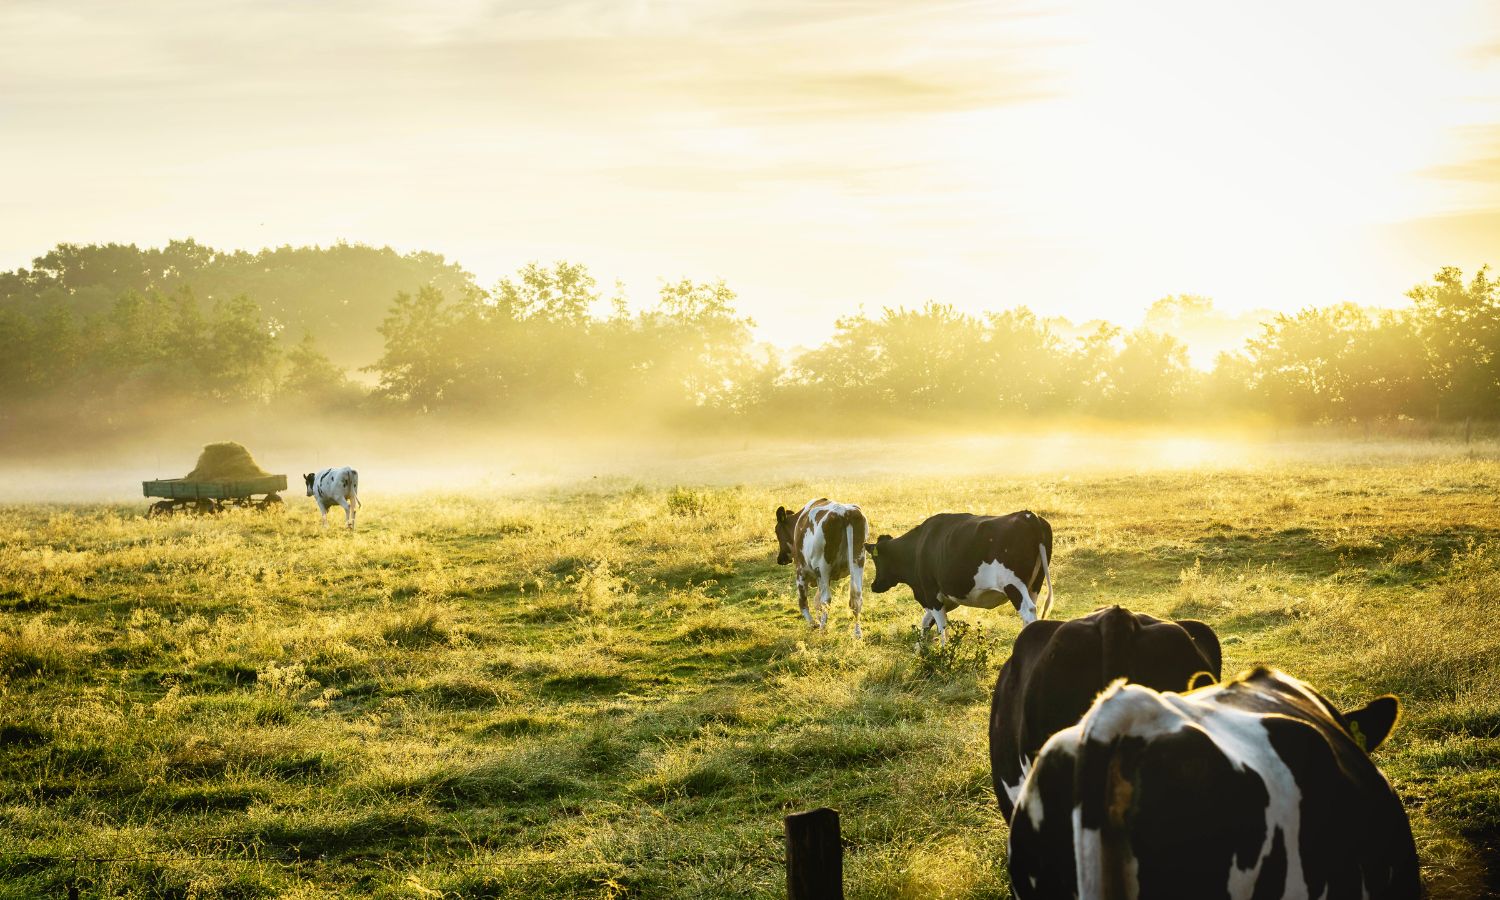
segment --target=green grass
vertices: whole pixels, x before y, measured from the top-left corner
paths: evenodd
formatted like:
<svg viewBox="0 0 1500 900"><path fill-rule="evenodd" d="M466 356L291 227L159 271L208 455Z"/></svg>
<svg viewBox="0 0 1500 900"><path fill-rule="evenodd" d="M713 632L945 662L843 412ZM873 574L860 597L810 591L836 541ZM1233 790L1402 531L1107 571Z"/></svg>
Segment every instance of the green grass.
<svg viewBox="0 0 1500 900"><path fill-rule="evenodd" d="M1485 459L1414 460L1069 478L952 477L661 489L612 482L522 497L368 500L359 532L322 531L300 497L285 514L142 520L142 505L0 507L0 897L62 896L71 878L86 897L782 897L782 815L825 804L842 810L849 897L1006 897L1005 830L989 786L985 729L990 686L1020 624L1012 611L961 611L953 617L972 626L948 653L914 650L917 608L906 589L867 597L865 642L853 642L842 597L824 635L807 631L798 614L789 570L774 566L773 510L820 494L862 503L877 530L897 533L937 510L1035 510L1053 521L1059 618L1116 602L1150 614L1205 618L1221 632L1229 671L1264 662L1285 668L1347 704L1390 690L1406 703L1401 725L1376 758L1408 803L1433 897L1469 897L1497 887L1500 869L1500 464Z"/></svg>

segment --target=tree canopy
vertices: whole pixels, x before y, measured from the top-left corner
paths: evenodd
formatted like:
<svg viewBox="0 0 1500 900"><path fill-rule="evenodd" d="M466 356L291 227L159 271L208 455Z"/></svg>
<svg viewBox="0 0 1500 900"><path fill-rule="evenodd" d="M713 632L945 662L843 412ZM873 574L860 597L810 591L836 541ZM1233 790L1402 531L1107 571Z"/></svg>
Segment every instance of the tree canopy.
<svg viewBox="0 0 1500 900"><path fill-rule="evenodd" d="M131 245L60 245L25 268L0 276L0 417L63 398L81 410L115 408L163 396L257 405L284 402L436 415L610 418L885 414L968 417L979 424L1018 414L1170 421L1250 414L1285 422L1494 419L1500 411L1500 283L1484 268L1469 277L1450 267L1408 292L1409 306L1384 311L1339 304L1271 316L1237 348L1224 338L1232 321L1204 297L1163 297L1134 330L1103 322L1081 330L1021 307L975 314L938 301L845 315L824 343L790 355L756 343L733 289L722 281L663 281L652 304L633 310L620 291L606 299L586 265L529 263L487 290L442 256L352 245L223 252L187 240L144 250ZM1194 368L1182 333L1214 333L1225 347L1210 368Z"/></svg>

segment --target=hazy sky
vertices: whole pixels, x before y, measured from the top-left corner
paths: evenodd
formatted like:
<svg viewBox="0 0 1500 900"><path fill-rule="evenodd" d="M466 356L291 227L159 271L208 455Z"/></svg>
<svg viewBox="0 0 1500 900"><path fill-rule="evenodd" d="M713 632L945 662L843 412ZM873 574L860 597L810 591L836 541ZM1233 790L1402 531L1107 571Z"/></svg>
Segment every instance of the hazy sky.
<svg viewBox="0 0 1500 900"><path fill-rule="evenodd" d="M768 339L795 344L823 338L842 312L939 298L973 310L1026 304L1048 313L1131 321L1163 293L1204 293L1231 310L1337 302L1391 303L1442 264L1500 263L1500 18L1486 2L1043 3L741 0L737 2L269 2L0 0L0 269L21 266L59 241L159 243L186 235L223 248L353 240L447 253L489 283L530 259L585 261L606 287L619 277L638 300L652 296L658 277L727 278Z"/></svg>

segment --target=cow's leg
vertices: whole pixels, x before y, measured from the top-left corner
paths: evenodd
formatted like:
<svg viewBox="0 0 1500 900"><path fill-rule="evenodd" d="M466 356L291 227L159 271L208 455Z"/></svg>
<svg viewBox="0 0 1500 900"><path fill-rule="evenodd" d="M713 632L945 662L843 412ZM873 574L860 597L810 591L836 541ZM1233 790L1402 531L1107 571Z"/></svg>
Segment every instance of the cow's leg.
<svg viewBox="0 0 1500 900"><path fill-rule="evenodd" d="M355 527L357 518L358 503L357 496L346 497L346 503L349 513L349 527L352 531Z"/></svg>
<svg viewBox="0 0 1500 900"><path fill-rule="evenodd" d="M798 592L800 611L809 625L813 625L813 621L808 608L808 599L807 572L799 567L796 573L796 584Z"/></svg>
<svg viewBox="0 0 1500 900"><path fill-rule="evenodd" d="M326 529L327 525L327 514L328 506L324 499L320 496L315 498L320 512L322 527Z"/></svg>
<svg viewBox="0 0 1500 900"><path fill-rule="evenodd" d="M920 632L914 647L920 652L922 645L927 639L929 630L933 622L933 612L931 609L924 607L924 611L920 621Z"/></svg>
<svg viewBox="0 0 1500 900"><path fill-rule="evenodd" d="M938 630L938 639L940 644L946 644L946 629L947 625L946 612L940 608L931 611L932 616Z"/></svg>
<svg viewBox="0 0 1500 900"><path fill-rule="evenodd" d="M351 530L353 529L352 511L349 503L347 499L341 496L336 499L338 503L343 509L346 514L346 527Z"/></svg>
<svg viewBox="0 0 1500 900"><path fill-rule="evenodd" d="M825 560L818 568L819 582L819 588L817 601L819 610L818 629L825 629L831 603L831 582L832 578L831 567Z"/></svg>
<svg viewBox="0 0 1500 900"><path fill-rule="evenodd" d="M850 564L850 606L854 620L853 632L856 639L862 638L860 619L862 610L862 566Z"/></svg>

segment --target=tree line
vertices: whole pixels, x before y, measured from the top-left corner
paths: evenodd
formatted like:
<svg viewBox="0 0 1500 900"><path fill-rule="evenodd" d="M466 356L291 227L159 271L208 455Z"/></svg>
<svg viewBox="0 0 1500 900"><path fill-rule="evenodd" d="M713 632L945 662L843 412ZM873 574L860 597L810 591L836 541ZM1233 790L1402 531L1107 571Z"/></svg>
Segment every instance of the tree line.
<svg viewBox="0 0 1500 900"><path fill-rule="evenodd" d="M225 253L184 240L144 251L131 245L60 246L27 268L0 274L0 418L64 402L84 415L165 400L304 406L461 417L524 416L531 419L664 420L877 414L958 418L984 427L1015 413L1171 422L1252 414L1291 423L1496 419L1500 401L1500 283L1484 268L1469 277L1450 267L1409 291L1406 307L1380 311L1343 303L1271 316L1237 348L1225 350L1207 370L1191 365L1179 323L1213 310L1211 302L1192 297L1165 298L1135 330L1103 322L1080 327L1021 307L975 315L938 302L847 315L822 345L788 354L758 343L725 282L663 282L652 305L633 310L618 290L607 298L583 264L529 265L485 290L464 270L437 255L351 245Z"/></svg>

